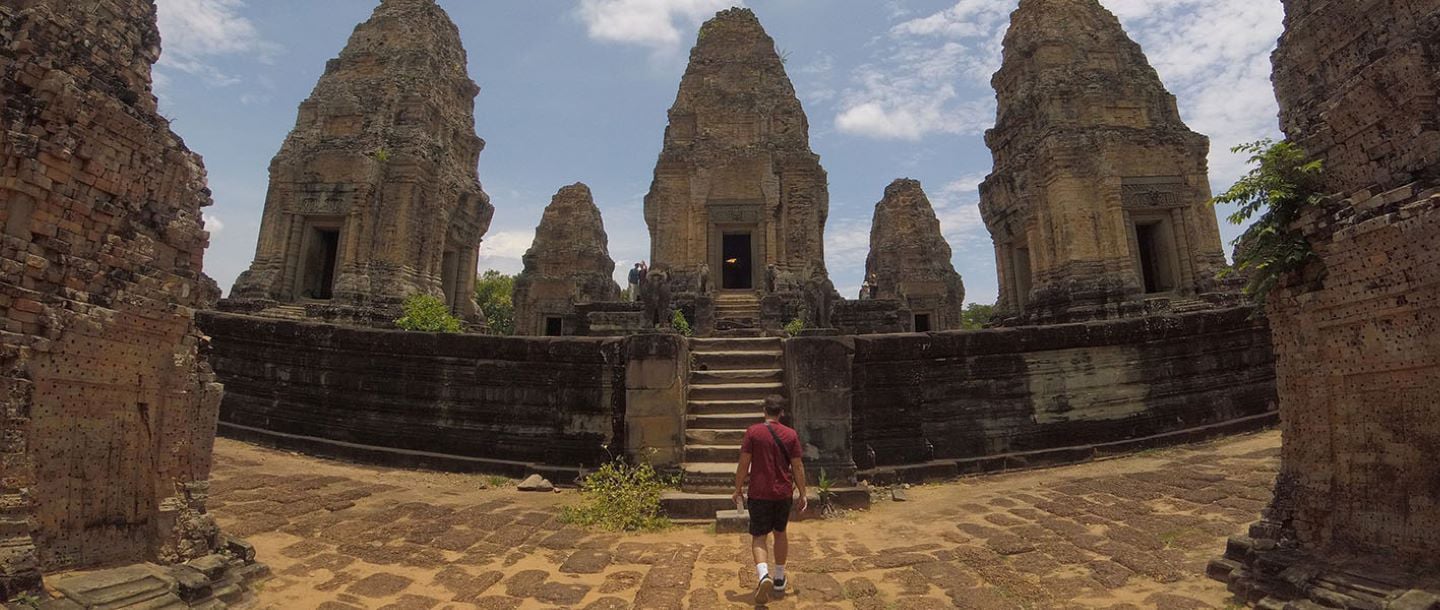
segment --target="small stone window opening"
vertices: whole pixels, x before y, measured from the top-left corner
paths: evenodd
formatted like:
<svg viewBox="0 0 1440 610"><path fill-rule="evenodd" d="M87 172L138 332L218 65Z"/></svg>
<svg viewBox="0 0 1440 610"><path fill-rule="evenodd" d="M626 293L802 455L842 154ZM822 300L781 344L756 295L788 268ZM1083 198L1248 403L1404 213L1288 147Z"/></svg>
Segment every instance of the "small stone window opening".
<svg viewBox="0 0 1440 610"><path fill-rule="evenodd" d="M931 332L932 328L931 319L931 314L927 313L914 315L914 332L921 333Z"/></svg>
<svg viewBox="0 0 1440 610"><path fill-rule="evenodd" d="M563 336L563 318L559 316L547 316L545 319L545 329L544 336L555 337Z"/></svg>
<svg viewBox="0 0 1440 610"><path fill-rule="evenodd" d="M1176 289L1174 266L1174 251L1170 228L1164 220L1136 221L1135 228L1136 244L1142 284L1146 294L1155 294L1171 292Z"/></svg>

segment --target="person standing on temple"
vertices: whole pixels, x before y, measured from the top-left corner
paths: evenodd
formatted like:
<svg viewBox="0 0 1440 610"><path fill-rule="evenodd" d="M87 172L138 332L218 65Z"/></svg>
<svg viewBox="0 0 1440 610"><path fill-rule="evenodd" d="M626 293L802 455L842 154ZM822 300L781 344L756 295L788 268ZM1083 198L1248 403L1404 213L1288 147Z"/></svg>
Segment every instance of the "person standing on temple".
<svg viewBox="0 0 1440 610"><path fill-rule="evenodd" d="M627 300L631 302L637 301L639 297L639 287L643 279L643 275L642 271L643 263L638 261L629 272L628 277L628 286L629 290Z"/></svg>

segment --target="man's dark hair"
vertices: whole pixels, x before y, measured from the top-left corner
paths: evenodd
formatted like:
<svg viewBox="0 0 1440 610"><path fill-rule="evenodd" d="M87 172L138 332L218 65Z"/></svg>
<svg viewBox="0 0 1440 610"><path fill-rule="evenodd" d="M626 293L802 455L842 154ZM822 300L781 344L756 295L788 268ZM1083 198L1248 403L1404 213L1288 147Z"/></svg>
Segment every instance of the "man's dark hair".
<svg viewBox="0 0 1440 610"><path fill-rule="evenodd" d="M773 417L778 417L785 411L785 400L782 396L776 395L769 395L764 400L764 412L766 416Z"/></svg>

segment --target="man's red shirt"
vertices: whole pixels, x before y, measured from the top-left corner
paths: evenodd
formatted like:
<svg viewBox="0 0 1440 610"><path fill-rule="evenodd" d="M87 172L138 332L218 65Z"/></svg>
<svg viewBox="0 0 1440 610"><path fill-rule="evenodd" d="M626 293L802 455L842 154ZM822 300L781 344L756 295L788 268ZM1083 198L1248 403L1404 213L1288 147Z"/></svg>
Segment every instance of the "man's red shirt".
<svg viewBox="0 0 1440 610"><path fill-rule="evenodd" d="M768 424L757 424L748 428L742 442L741 452L752 455L749 477L749 498L763 500L789 500L793 498L794 482L789 463L785 458L770 431L772 428L786 448L791 459L804 456L796 431L777 422Z"/></svg>

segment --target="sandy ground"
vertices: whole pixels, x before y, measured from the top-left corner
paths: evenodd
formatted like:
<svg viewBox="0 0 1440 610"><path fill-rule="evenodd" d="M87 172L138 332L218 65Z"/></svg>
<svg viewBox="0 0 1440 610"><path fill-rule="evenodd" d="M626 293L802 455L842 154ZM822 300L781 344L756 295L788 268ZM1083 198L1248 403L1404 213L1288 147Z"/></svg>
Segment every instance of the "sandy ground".
<svg viewBox="0 0 1440 610"><path fill-rule="evenodd" d="M909 502L878 502L872 511L792 526L791 595L768 605L773 608L913 609L918 608L1228 608L1231 602L1222 585L1203 577L1205 562L1223 552L1226 537L1243 531L1269 499L1281 441L1277 431L1070 467L979 478L909 489ZM746 536L716 535L703 528L679 528L659 534L621 535L575 529L557 521L559 507L577 501L577 493L522 494L483 476L443 474L354 466L222 440L217 443L211 506L225 531L251 541L275 575L259 587L259 609L394 610L546 608L748 608L755 579Z"/></svg>

